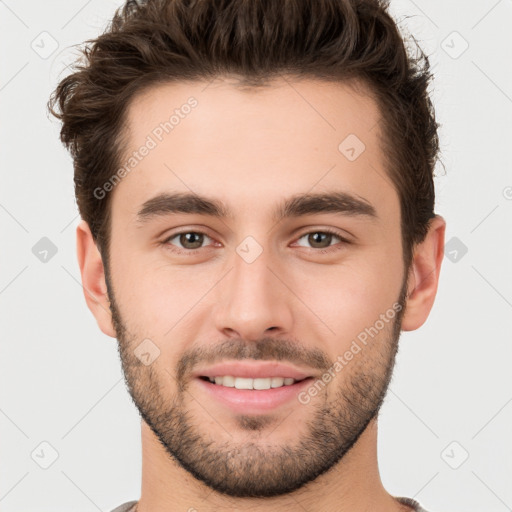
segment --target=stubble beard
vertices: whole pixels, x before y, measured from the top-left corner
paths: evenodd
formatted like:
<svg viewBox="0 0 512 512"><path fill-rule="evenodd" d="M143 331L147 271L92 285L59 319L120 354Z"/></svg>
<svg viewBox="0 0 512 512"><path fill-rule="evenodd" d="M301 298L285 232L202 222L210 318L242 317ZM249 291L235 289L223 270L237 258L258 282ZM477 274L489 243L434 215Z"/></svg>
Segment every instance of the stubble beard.
<svg viewBox="0 0 512 512"><path fill-rule="evenodd" d="M202 407L195 407L204 417L195 417L188 405L193 399L189 391L189 381L179 371L182 358L174 374L157 373L154 365L145 366L133 353L141 338L129 330L120 313L111 284L107 281L113 320L118 340L118 347L125 379L130 395L141 416L169 455L194 477L219 493L240 498L257 497L261 498L285 495L304 486L338 464L354 445L371 421L376 417L383 402L393 371L400 333L401 321L405 308L406 283L403 284L398 302L402 307L387 327L388 338L379 337L366 345L329 385L339 387L328 401L325 392L305 406L297 401L296 409L300 414L306 406L310 411L305 421L303 414L294 418L295 411L283 419L270 414L260 415L238 415L234 417L236 428L251 440L236 444L226 428L214 422L218 432L209 432L203 427L205 419L210 419ZM267 338L247 345L221 345L231 347L230 355L243 353L244 357L234 358L271 359L274 352L283 360L283 343L273 338ZM300 429L291 429L295 433L300 430L300 436L286 444L272 444L270 438L281 422L300 422ZM174 382L175 394L170 400L166 385Z"/></svg>

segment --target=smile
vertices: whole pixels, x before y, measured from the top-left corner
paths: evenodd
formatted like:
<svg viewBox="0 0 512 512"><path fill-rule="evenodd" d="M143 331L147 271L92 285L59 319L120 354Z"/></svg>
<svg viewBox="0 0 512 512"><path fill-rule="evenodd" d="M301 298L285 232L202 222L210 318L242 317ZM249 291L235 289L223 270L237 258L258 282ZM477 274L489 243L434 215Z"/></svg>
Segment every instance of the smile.
<svg viewBox="0 0 512 512"><path fill-rule="evenodd" d="M227 375L227 376L206 377L202 377L203 379L207 379L211 382L221 386L243 390L267 390L273 388L279 388L285 386L289 386L299 381L293 378L278 377L266 378L253 378L235 377Z"/></svg>

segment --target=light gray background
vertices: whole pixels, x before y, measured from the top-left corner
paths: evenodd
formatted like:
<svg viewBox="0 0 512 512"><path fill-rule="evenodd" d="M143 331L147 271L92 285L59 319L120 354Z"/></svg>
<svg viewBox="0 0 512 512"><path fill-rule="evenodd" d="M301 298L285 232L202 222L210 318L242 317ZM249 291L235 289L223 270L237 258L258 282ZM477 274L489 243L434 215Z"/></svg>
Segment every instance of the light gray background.
<svg viewBox="0 0 512 512"><path fill-rule="evenodd" d="M75 230L78 220L73 190L71 160L58 140L59 124L47 118L45 103L71 53L67 48L97 35L120 2L109 0L24 1L0 0L0 92L1 168L0 213L2 240L0 255L0 302L2 325L0 358L0 510L5 511L109 511L117 505L140 496L141 462L139 417L124 386L115 341L101 334L83 299L75 253ZM429 55L436 75L433 96L441 129L442 158L447 172L438 166L436 211L447 219L447 242L454 238L444 259L437 299L427 323L416 332L403 333L396 370L380 421L379 453L383 483L392 494L414 497L430 510L441 512L502 512L512 509L512 388L511 384L512 252L512 71L512 0L462 1L392 0L392 12L417 39ZM45 236L56 246L57 254L48 253L44 263L38 242ZM59 456L46 470L41 467L51 463L54 449ZM466 40L469 46L460 56Z"/></svg>

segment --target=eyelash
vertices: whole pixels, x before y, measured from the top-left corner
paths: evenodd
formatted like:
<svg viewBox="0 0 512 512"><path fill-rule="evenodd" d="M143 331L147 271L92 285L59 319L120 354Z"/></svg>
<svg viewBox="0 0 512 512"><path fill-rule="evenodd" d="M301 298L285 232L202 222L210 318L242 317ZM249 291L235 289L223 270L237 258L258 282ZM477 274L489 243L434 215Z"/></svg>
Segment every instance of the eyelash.
<svg viewBox="0 0 512 512"><path fill-rule="evenodd" d="M334 235L337 238L343 243L337 244L322 249L316 248L309 248L316 252L329 252L339 250L352 242L349 241L340 235L336 230L325 228L326 229L308 231L301 234L297 239L298 241L305 236L314 233L318 233ZM206 237L211 238L206 232L191 230L185 230L183 231L174 233L165 239L161 244L168 248L173 244L168 243L179 235L193 233L208 236ZM173 245L171 251L178 254L193 256L204 247L193 249L182 249Z"/></svg>

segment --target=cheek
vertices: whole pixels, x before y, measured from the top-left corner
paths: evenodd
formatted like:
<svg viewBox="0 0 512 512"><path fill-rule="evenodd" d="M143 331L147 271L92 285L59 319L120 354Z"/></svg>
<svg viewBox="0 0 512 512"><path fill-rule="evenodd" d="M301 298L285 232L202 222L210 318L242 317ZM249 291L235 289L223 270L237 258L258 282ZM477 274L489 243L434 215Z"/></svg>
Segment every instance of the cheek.
<svg viewBox="0 0 512 512"><path fill-rule="evenodd" d="M336 264L326 265L295 262L283 270L285 280L317 317L334 331L334 340L338 343L343 340L348 342L361 331L370 326L393 305L399 295L403 270L401 259L401 246L382 240L350 255ZM217 282L226 269L221 263L212 260L211 264L191 265L179 267L171 266L158 251L151 255L135 250L124 239L117 239L111 246L112 276L117 299L128 322L133 321L149 330L151 335L159 338L175 328L181 329L191 323L204 313L210 298L205 301L201 299L215 288L213 295L222 293L222 283ZM300 317L304 309L291 294L288 303L293 315Z"/></svg>
<svg viewBox="0 0 512 512"><path fill-rule="evenodd" d="M383 257L379 263L370 259L365 262L360 261L356 263L321 269L308 273L308 278L302 281L302 287L305 301L321 320L334 331L333 338L336 344L336 350L340 350L340 344L350 344L351 340L367 328L371 327L380 319L382 314L394 314L393 306L399 299L403 268L395 263L386 262Z"/></svg>
<svg viewBox="0 0 512 512"><path fill-rule="evenodd" d="M157 339L169 333L174 327L181 328L194 318L192 312L196 307L199 312L201 307L200 301L202 297L215 286L220 269L212 266L205 266L201 268L192 266L180 267L172 266L159 255L151 256L139 254L134 251L128 256L121 256L116 261L115 274L114 278L116 295L128 322L136 323ZM123 253L120 248L118 254Z"/></svg>

